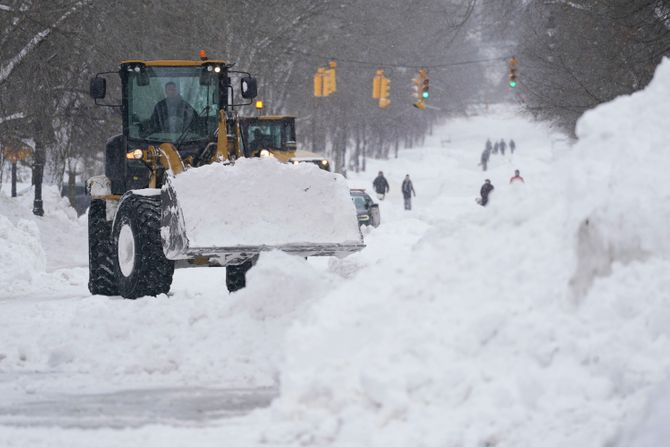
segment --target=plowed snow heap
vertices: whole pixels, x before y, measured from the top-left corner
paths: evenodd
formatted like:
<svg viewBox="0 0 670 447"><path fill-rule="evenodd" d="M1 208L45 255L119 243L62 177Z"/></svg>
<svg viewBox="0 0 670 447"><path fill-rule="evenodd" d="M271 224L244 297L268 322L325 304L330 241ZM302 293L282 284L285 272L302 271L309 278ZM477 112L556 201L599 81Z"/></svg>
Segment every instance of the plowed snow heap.
<svg viewBox="0 0 670 447"><path fill-rule="evenodd" d="M116 295L132 298L169 292L175 266L225 266L228 290L234 291L245 286L245 275L262 251L277 249L301 256L328 255L346 255L364 247L347 185L342 177L309 165L282 164L271 158L244 159L236 107L250 104L256 93L256 80L247 73L232 71L229 62L203 58L199 61L126 61L121 63L123 133L107 140L105 175L90 178L88 184L92 199L89 215L89 289L93 294ZM105 98L106 80L100 73L91 82L91 96L97 101ZM239 96L233 89L231 77L237 75L240 83Z"/></svg>

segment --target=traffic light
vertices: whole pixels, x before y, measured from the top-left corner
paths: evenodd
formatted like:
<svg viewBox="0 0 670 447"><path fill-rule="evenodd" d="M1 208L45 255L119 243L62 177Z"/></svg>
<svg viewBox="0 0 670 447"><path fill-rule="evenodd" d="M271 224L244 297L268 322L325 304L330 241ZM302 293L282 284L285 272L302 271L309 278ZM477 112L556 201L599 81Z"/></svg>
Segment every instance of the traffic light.
<svg viewBox="0 0 670 447"><path fill-rule="evenodd" d="M418 74L413 80L413 96L418 100L412 105L421 110L425 110L426 107L425 102L430 96L429 89L429 81L427 71L425 68L421 68L418 73Z"/></svg>
<svg viewBox="0 0 670 447"><path fill-rule="evenodd" d="M314 76L314 96L317 97L328 96L324 94L323 88L324 86L324 76L325 68L318 68L317 72Z"/></svg>
<svg viewBox="0 0 670 447"><path fill-rule="evenodd" d="M418 100L422 96L420 95L421 89L422 79L418 76L412 79L412 96Z"/></svg>
<svg viewBox="0 0 670 447"><path fill-rule="evenodd" d="M326 97L337 91L336 90L336 61L332 59L329 63L329 68L319 67L316 74L314 76L314 97Z"/></svg>
<svg viewBox="0 0 670 447"><path fill-rule="evenodd" d="M389 106L391 102L390 99L390 79L384 76L382 76L380 80L380 89L379 108L385 108Z"/></svg>
<svg viewBox="0 0 670 447"><path fill-rule="evenodd" d="M509 87L514 88L518 85L517 80L517 69L518 61L515 56L510 59L509 64Z"/></svg>
<svg viewBox="0 0 670 447"><path fill-rule="evenodd" d="M332 59L329 63L329 68L325 69L324 84L324 89L328 93L323 95L328 96L331 94L336 92L336 61Z"/></svg>
<svg viewBox="0 0 670 447"><path fill-rule="evenodd" d="M373 78L373 83L372 98L375 99L379 99L381 96L381 79L383 78L384 74L384 73L383 69L377 69Z"/></svg>
<svg viewBox="0 0 670 447"><path fill-rule="evenodd" d="M429 93L429 79L427 78L423 80L422 93L421 95L424 100L429 98L430 94Z"/></svg>
<svg viewBox="0 0 670 447"><path fill-rule="evenodd" d="M390 99L390 79L384 76L384 69L377 69L373 78L372 99L378 99L379 107L381 108L385 108L389 106L391 102Z"/></svg>

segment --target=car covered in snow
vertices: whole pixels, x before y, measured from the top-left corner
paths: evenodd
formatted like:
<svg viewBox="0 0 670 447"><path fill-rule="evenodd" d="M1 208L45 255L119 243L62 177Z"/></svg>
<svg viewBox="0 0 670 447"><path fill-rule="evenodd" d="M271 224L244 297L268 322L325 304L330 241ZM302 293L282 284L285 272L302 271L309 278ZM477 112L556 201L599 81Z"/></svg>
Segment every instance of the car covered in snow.
<svg viewBox="0 0 670 447"><path fill-rule="evenodd" d="M331 172L331 165L330 161L326 158L322 157L320 154L305 150L296 150L294 156L288 160L294 164L303 163L312 163L316 165L320 168L327 171Z"/></svg>
<svg viewBox="0 0 670 447"><path fill-rule="evenodd" d="M351 189L350 192L352 199L356 208L359 225L371 225L374 227L378 227L380 223L380 218L379 205L373 202L372 198L365 192L365 189Z"/></svg>

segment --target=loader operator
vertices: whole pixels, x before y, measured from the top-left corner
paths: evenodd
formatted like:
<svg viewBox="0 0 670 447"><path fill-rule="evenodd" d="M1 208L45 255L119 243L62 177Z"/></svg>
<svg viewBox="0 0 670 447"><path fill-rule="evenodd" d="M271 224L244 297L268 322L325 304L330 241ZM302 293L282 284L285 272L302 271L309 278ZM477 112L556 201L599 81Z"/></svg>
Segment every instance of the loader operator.
<svg viewBox="0 0 670 447"><path fill-rule="evenodd" d="M198 116L191 105L183 99L175 82L170 81L165 84L165 90L166 98L159 101L155 106L151 118L151 127L153 132L160 132L178 134L182 132L190 126L192 120Z"/></svg>
<svg viewBox="0 0 670 447"><path fill-rule="evenodd" d="M268 138L259 128L255 128L253 132L254 139L250 142L250 147L253 152L259 149L263 148L268 145Z"/></svg>

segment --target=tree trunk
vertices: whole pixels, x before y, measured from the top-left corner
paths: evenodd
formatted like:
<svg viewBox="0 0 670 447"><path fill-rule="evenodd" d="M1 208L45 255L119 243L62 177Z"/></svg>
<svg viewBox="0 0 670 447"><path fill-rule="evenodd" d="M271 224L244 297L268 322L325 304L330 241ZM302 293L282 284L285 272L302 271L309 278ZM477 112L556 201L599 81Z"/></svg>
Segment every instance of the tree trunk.
<svg viewBox="0 0 670 447"><path fill-rule="evenodd" d="M17 181L17 162L14 160L12 160L11 165L11 197L17 197L17 189L16 185Z"/></svg>
<svg viewBox="0 0 670 447"><path fill-rule="evenodd" d="M355 144L355 151L353 157L353 161L352 166L355 172L360 172L360 163L361 147L360 128L359 128L356 133Z"/></svg>
<svg viewBox="0 0 670 447"><path fill-rule="evenodd" d="M33 170L34 196L33 214L40 216L44 215L42 196L42 188L45 157L45 147L39 139L35 139L35 146Z"/></svg>
<svg viewBox="0 0 670 447"><path fill-rule="evenodd" d="M75 208L75 185L77 172L70 170L68 171L67 194L71 207Z"/></svg>

